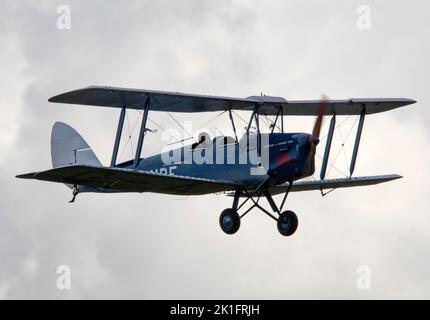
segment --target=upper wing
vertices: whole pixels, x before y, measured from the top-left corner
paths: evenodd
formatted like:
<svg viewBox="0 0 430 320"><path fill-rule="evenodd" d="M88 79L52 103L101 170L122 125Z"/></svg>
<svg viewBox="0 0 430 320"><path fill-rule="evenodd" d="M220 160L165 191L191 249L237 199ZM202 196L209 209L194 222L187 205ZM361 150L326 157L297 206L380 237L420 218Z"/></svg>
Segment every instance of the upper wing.
<svg viewBox="0 0 430 320"><path fill-rule="evenodd" d="M138 89L132 89L108 87L92 86L85 88L65 93L50 98L49 102L65 103L72 104L120 108L124 107L132 109L143 109L147 95L150 99L150 110L155 111L182 112L193 112L222 111L228 109L230 105L232 109L253 109L254 105L257 101L226 97L201 95Z"/></svg>
<svg viewBox="0 0 430 320"><path fill-rule="evenodd" d="M138 89L117 88L111 87L90 86L85 88L61 94L50 98L50 102L120 108L124 107L132 109L143 109L147 97L150 97L150 110L155 111L182 112L200 112L223 111L228 109L252 111L258 105L258 113L269 115L277 115L282 107L283 115L299 115L308 116L319 115L321 102L325 104L325 114L350 115L359 115L364 105L366 106L366 114L378 113L415 103L415 100L402 98L394 99L384 99L380 98L366 99L324 100L287 100L281 97L261 96L253 96L246 98L236 98L217 96L201 95Z"/></svg>
<svg viewBox="0 0 430 320"><path fill-rule="evenodd" d="M311 181L300 181L294 182L291 188L291 192L331 189L373 185L390 181L401 178L403 177L394 173L389 175L369 176L360 177L342 178L334 179L330 179ZM274 195L286 192L288 189L288 183L281 185L272 187L268 190Z"/></svg>
<svg viewBox="0 0 430 320"><path fill-rule="evenodd" d="M199 178L158 174L150 172L119 168L110 168L79 165L61 167L45 171L20 175L16 178L33 179L63 183L70 185L81 185L89 187L101 192L151 192L182 195L196 195L205 194L223 191L228 191L236 189L239 185L226 181L222 181Z"/></svg>

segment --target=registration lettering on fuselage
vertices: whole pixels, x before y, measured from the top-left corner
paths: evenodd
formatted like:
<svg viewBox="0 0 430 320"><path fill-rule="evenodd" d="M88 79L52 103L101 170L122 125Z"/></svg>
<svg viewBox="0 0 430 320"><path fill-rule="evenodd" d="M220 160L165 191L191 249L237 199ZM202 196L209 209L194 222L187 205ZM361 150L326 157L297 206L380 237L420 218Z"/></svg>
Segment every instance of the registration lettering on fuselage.
<svg viewBox="0 0 430 320"><path fill-rule="evenodd" d="M177 166L171 166L167 167L164 167L156 169L150 170L150 172L158 174L171 175L175 175L174 170L178 169L177 168Z"/></svg>

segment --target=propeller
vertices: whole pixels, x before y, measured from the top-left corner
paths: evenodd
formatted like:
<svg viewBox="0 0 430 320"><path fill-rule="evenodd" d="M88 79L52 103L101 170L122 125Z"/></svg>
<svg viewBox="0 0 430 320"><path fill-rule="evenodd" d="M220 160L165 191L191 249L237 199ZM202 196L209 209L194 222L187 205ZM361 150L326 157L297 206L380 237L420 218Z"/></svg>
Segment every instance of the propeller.
<svg viewBox="0 0 430 320"><path fill-rule="evenodd" d="M309 151L306 160L305 158L304 171L307 174L313 174L315 170L315 161L316 147L320 141L320 134L323 120L327 104L328 98L327 96L323 95L319 107L316 120L312 132L308 138ZM274 169L284 165L288 164L294 160L287 152L283 152L277 156L275 162L276 164Z"/></svg>
<svg viewBox="0 0 430 320"><path fill-rule="evenodd" d="M305 162L305 170L311 174L313 174L315 170L315 161L316 147L320 141L320 134L323 120L328 99L327 95L323 95L321 101L319 108L317 117L315 121L314 127L312 133L309 137L308 141L309 145L309 153L307 158Z"/></svg>

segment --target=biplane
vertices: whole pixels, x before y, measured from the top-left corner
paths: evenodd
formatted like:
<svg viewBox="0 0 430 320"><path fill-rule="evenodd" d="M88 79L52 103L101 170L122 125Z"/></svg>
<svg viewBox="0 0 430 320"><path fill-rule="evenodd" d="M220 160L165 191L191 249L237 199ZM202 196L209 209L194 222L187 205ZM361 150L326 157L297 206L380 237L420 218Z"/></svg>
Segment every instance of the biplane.
<svg viewBox="0 0 430 320"><path fill-rule="evenodd" d="M254 208L259 209L277 222L278 231L285 236L291 236L297 229L298 219L293 210L282 211L290 192L318 190L324 195L325 190L373 185L401 178L398 174L353 177L365 117L415 103L415 100L403 98L327 100L289 100L279 97L261 95L239 98L96 86L85 88L50 97L49 102L57 103L118 108L120 112L110 165L103 166L85 140L69 125L59 122L54 124L51 136L51 152L53 169L16 176L21 178L63 183L71 188L73 194L72 203L78 194L86 192L105 193L134 192L140 193L147 192L177 195L200 195L223 192L232 198L232 206L222 211L219 220L220 227L226 234L233 234L238 231L242 218ZM144 158L140 157L145 137L151 130L147 127L148 115L152 112L186 113L223 112L228 114L235 137L220 136L213 139L203 136L193 143ZM349 169L349 177L327 179L326 175L333 135L336 127L336 116L358 116L358 124ZM118 151L120 146L125 116L128 109L140 110L143 114L134 158L117 164ZM284 116L314 116L316 120L312 133L294 132L284 132ZM303 180L315 173L315 156L324 115L331 117L322 162L319 179ZM250 115L248 125L242 138L238 139L233 111L248 111ZM268 132L261 131L260 120L261 116L271 116L274 120ZM215 157L220 161L195 161L194 155ZM266 198L273 213L262 206L260 200ZM279 205L274 200L274 195L283 195ZM243 209L246 202L251 205L247 210Z"/></svg>

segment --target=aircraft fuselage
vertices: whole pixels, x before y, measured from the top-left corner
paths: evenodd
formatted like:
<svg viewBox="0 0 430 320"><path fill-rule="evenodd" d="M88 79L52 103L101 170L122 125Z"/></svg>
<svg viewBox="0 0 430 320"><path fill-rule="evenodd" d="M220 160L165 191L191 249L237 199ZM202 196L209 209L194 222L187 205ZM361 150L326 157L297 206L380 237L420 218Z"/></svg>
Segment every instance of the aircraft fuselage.
<svg viewBox="0 0 430 320"><path fill-rule="evenodd" d="M299 179L314 173L305 165L309 152L309 134L303 133L271 133L269 134L261 134L260 138L255 134L250 134L248 140L246 135L237 143L230 138L222 137L217 137L208 142L186 146L141 159L137 167L130 161L118 165L119 167L130 168L162 174L229 181L249 185L255 185L267 179L271 185Z"/></svg>

